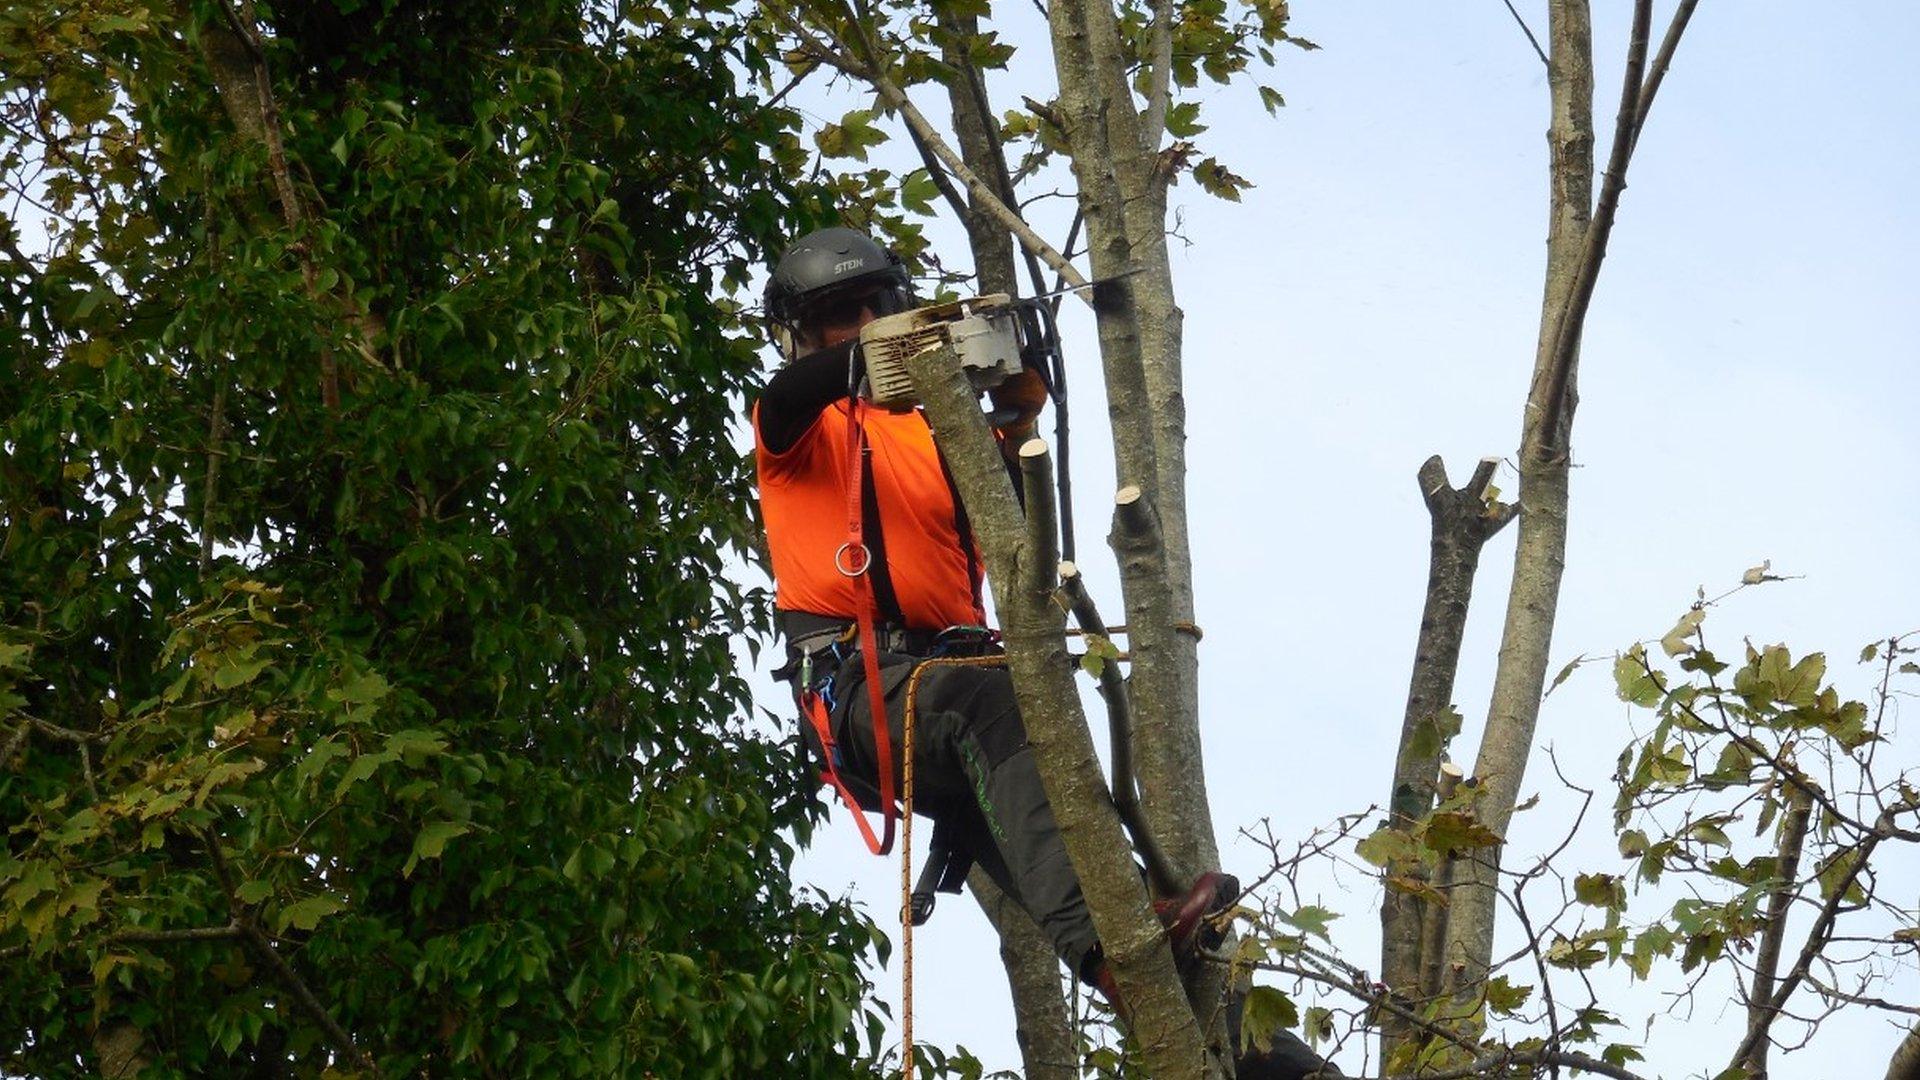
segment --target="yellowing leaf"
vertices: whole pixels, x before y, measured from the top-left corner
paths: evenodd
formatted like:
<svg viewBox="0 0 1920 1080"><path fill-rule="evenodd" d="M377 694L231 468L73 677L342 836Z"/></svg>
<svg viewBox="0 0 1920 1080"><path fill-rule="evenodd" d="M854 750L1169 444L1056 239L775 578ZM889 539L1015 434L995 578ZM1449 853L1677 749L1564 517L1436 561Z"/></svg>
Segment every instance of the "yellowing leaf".
<svg viewBox="0 0 1920 1080"><path fill-rule="evenodd" d="M1458 854L1472 850L1499 845L1504 842L1499 834L1482 823L1469 812L1444 811L1435 813L1427 820L1422 829L1422 842L1431 850L1444 854Z"/></svg>
<svg viewBox="0 0 1920 1080"><path fill-rule="evenodd" d="M1297 1007L1287 995L1272 986L1258 985L1251 988L1246 996L1242 1021L1241 1042L1242 1051L1254 1047L1264 1050L1271 1046L1274 1034L1281 1030L1294 1026L1299 1020Z"/></svg>
<svg viewBox="0 0 1920 1080"><path fill-rule="evenodd" d="M1663 651L1670 657L1676 657L1693 650L1695 647L1691 640L1703 622L1706 614L1704 607L1696 606L1681 616L1674 626L1660 641Z"/></svg>

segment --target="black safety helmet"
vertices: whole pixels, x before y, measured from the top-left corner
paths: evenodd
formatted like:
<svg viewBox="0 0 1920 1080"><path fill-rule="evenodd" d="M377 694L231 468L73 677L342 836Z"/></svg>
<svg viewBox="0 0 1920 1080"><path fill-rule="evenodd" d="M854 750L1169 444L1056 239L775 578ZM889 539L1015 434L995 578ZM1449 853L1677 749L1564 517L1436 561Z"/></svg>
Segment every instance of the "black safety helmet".
<svg viewBox="0 0 1920 1080"><path fill-rule="evenodd" d="M876 315L893 314L913 307L914 301L909 275L901 259L860 231L843 227L830 227L810 233L791 244L776 263L765 293L765 313L784 352L791 348L784 339L806 320L809 312L822 310L839 300L871 293L869 305Z"/></svg>

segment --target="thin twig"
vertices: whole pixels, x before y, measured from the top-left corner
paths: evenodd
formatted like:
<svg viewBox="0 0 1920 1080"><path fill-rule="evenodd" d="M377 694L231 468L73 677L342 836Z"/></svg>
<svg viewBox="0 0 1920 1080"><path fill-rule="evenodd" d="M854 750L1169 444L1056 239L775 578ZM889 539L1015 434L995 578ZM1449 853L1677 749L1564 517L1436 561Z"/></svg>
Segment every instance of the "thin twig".
<svg viewBox="0 0 1920 1080"><path fill-rule="evenodd" d="M92 742L102 742L108 738L108 734L100 732L90 733L64 727L36 717L27 717L28 723L48 736L80 745Z"/></svg>
<svg viewBox="0 0 1920 1080"><path fill-rule="evenodd" d="M218 381L215 391L209 427L202 510L200 520L201 538L199 564L199 575L203 581L210 569L214 544L213 516L217 506L217 492L224 450L222 446L226 433L226 406L228 387L223 363L214 366L214 376Z"/></svg>
<svg viewBox="0 0 1920 1080"><path fill-rule="evenodd" d="M1649 68L1637 106L1629 149L1632 150L1644 127L1652 101L1671 64L1679 42L1697 5L1697 0L1682 0L1669 23L1661 44Z"/></svg>
<svg viewBox="0 0 1920 1080"><path fill-rule="evenodd" d="M1394 1002L1386 995L1373 990L1364 983L1348 982L1311 966L1262 961L1250 965L1256 968L1303 978L1342 990L1372 1005L1476 1055L1475 1062L1452 1071L1420 1074L1420 1080L1457 1080L1488 1075L1501 1066L1526 1066L1559 1065L1586 1071L1618 1080L1646 1080L1641 1075L1587 1055L1569 1052L1523 1051L1488 1047L1432 1022Z"/></svg>
<svg viewBox="0 0 1920 1080"><path fill-rule="evenodd" d="M1524 19L1514 6L1511 0L1502 0L1525 35L1528 41L1544 66L1551 67L1551 63L1536 37Z"/></svg>
<svg viewBox="0 0 1920 1080"><path fill-rule="evenodd" d="M209 854L219 883L227 899L234 923L252 952L271 969L296 1002L322 1029L335 1049L350 1061L357 1063L377 1078L381 1074L373 1058L361 1051L299 975L275 949L273 940L260 928L252 912L239 900L232 875L216 834L210 827L200 831L201 840Z"/></svg>

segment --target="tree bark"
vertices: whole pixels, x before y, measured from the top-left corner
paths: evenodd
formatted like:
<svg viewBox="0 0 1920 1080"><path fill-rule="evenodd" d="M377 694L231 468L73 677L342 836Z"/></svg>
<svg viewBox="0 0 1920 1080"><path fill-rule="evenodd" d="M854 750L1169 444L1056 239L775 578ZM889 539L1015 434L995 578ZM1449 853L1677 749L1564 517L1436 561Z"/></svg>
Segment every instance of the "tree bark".
<svg viewBox="0 0 1920 1080"><path fill-rule="evenodd" d="M1920 1080L1920 1023L1908 1029L1907 1034L1892 1056L1886 1076L1883 1080Z"/></svg>
<svg viewBox="0 0 1920 1080"><path fill-rule="evenodd" d="M1060 85L1060 111L1079 188L1093 278L1110 282L1095 288L1094 308L1107 388L1119 485L1138 487L1158 515L1163 551L1155 581L1129 570L1124 552L1121 576L1128 614L1138 771L1150 824L1181 875L1188 879L1219 864L1198 732L1197 665L1184 492L1184 398L1180 389L1180 312L1174 303L1164 241L1165 183L1157 155L1139 149L1141 130L1121 59L1123 55L1111 8L1101 0L1057 0L1048 8ZM1136 597L1142 591L1167 597ZM1151 612L1143 622L1135 609Z"/></svg>
<svg viewBox="0 0 1920 1080"><path fill-rule="evenodd" d="M1065 846L1080 881L1106 959L1118 985L1148 1073L1160 1080L1211 1076L1200 1028L1185 998L1166 940L1149 910L1147 893L1131 859L1112 857L1128 849L1081 708L1064 634L1065 611L1055 602L1056 562L1031 542L1000 453L950 347L925 351L906 362L986 558L1018 703Z"/></svg>
<svg viewBox="0 0 1920 1080"><path fill-rule="evenodd" d="M1073 1080L1077 1075L1077 1048L1059 977L1060 966L1047 940L1029 916L990 880L977 866L968 874L968 887L1000 937L999 953L1007 974L1015 1015L1015 1032L1023 1063L1022 1075L1030 1080Z"/></svg>
<svg viewBox="0 0 1920 1080"><path fill-rule="evenodd" d="M1778 967L1792 902L1798 890L1798 871L1812 804L1811 797L1804 788L1794 787L1790 791L1788 812L1782 824L1774 877L1777 883L1769 898L1767 921L1755 959L1753 975L1748 994L1749 1030L1770 1025L1773 1011L1772 1000L1778 975ZM1754 1077L1765 1077L1771 1040L1759 1039L1741 1062Z"/></svg>
<svg viewBox="0 0 1920 1080"><path fill-rule="evenodd" d="M1450 706L1475 575L1483 545L1512 519L1513 507L1486 498L1496 459L1483 460L1463 488L1450 487L1442 459L1436 455L1425 461L1417 476L1431 520L1429 577L1390 794L1388 827L1405 831L1434 808L1437 776L1448 742L1437 728L1436 718ZM1426 985L1424 961L1433 945L1427 931L1443 929L1443 905L1420 894L1419 888L1433 884L1423 864L1396 870L1412 880L1413 891L1388 887L1382 895L1382 979L1392 993L1418 999L1438 989ZM1382 1060L1388 1062L1414 1029L1390 1012L1381 1018Z"/></svg>
<svg viewBox="0 0 1920 1080"><path fill-rule="evenodd" d="M976 868L969 876L970 890L1000 936L1000 957L1007 973L1025 1076L1069 1080L1077 1059L1076 1040L1058 975L1059 964L1049 943L1027 915ZM955 135L962 158L975 173L998 190L1002 203L1015 205L984 88L976 82L981 75L957 45L978 33L978 18L941 9L936 18L950 37L943 47L944 58L958 73L948 88ZM964 214L979 293L1017 295L1020 291L1015 267L1013 238L1007 228L976 201ZM937 160L928 162L928 169L940 167Z"/></svg>

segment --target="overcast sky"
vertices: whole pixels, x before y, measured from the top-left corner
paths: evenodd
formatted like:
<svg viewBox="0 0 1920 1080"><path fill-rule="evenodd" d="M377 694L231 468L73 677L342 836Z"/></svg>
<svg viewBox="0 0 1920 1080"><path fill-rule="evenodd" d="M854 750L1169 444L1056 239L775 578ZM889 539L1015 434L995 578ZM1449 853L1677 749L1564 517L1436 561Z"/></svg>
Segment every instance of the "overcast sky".
<svg viewBox="0 0 1920 1080"><path fill-rule="evenodd" d="M1546 73L1501 1L1348 3L1296 0L1292 27L1323 51L1283 54L1273 81L1290 103L1269 119L1249 86L1211 94L1202 148L1258 184L1237 207L1177 187L1176 285L1187 319L1192 519L1209 784L1229 869L1257 874L1261 853L1233 834L1265 818L1290 838L1385 797L1424 586L1428 523L1413 477L1426 455L1442 453L1457 484L1480 457L1513 455L1536 334L1544 246ZM1662 635L1703 586L1718 594L1763 559L1794 579L1743 593L1712 612L1705 629L1726 652L1743 638L1829 652L1844 690L1865 696L1870 674L1851 663L1864 642L1920 627L1920 505L1914 194L1920 7L1890 1L1814 6L1751 1L1702 4L1640 143L1584 341L1568 556L1553 665ZM919 1038L974 1049L991 1068L1018 1065L992 933L970 900L943 897L939 915L916 936ZM1539 735L1574 781L1600 789L1590 842L1569 853L1581 869L1622 869L1604 827L1612 762L1640 719L1615 700L1607 663L1581 670L1545 704ZM1649 1075L1711 1075L1724 1065L1742 1010L1711 985L1686 1009L1644 984L1608 993L1629 1042L1647 1042ZM1111 581L1102 540L1113 482L1090 327L1066 326L1076 397L1075 454L1083 562ZM1512 551L1512 528L1487 549L1456 696L1469 725L1455 752L1470 758L1486 703ZM869 857L840 811L802 863L803 879L836 894L851 891L886 926L898 905L896 864ZM1880 1016L1838 1018L1807 1050L1775 1060L1774 1080L1879 1075L1900 1032ZM1377 884L1352 869L1307 880L1308 897L1344 913L1336 939L1357 964L1377 968ZM1568 807L1542 753L1523 787L1549 797L1515 822L1509 861L1553 846ZM1625 37L1625 3L1599 3L1596 104L1604 157ZM1882 886L1903 903L1920 897L1920 860L1904 851ZM1029 23L1019 78L1046 80L1044 41ZM1917 762L1920 735L1904 729L1882 761ZM1920 1002L1911 961L1882 996ZM802 103L826 121L861 101L813 96ZM1050 93L1038 82L993 86L999 103ZM1515 4L1544 35L1544 3ZM888 1000L898 1000L898 972L877 974ZM960 260L965 242L949 228L941 248ZM1339 1063L1352 1074L1368 1064L1350 1050Z"/></svg>

